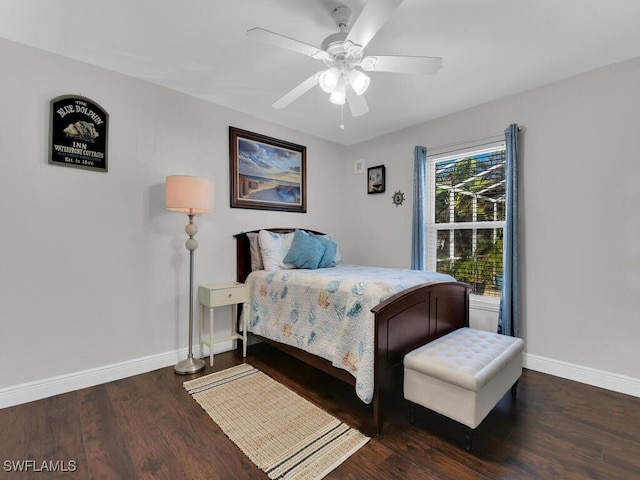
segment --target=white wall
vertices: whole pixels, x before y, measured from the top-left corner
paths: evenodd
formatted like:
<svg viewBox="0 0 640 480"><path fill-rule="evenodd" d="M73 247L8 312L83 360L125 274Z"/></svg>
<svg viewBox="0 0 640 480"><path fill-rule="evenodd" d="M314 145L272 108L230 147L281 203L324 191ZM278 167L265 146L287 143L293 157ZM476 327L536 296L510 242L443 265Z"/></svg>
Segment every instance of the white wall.
<svg viewBox="0 0 640 480"><path fill-rule="evenodd" d="M0 202L3 206L0 239L0 389L180 349L187 345L189 255L185 247L187 216L164 210L164 181L167 174L187 174L212 178L216 185L216 213L196 218L199 229L195 265L195 283L235 281L235 245L232 235L240 231L271 226L302 226L341 234L333 218L343 207L342 195L344 147L125 76L0 39L0 57L4 74L0 75L0 161ZM231 125L307 146L307 214L274 212L229 208L228 126ZM101 105L110 115L108 174L46 164L50 99L63 94L83 94ZM328 196L325 185L334 185L336 191ZM230 306L219 316L230 318Z"/></svg>
<svg viewBox="0 0 640 480"><path fill-rule="evenodd" d="M365 176L347 175L347 203L353 206L343 249L354 257L354 262L406 267L410 266L413 147L418 144L431 148L502 132L511 123L518 123L526 129L520 136L521 146L522 332L530 365L567 372L576 366L583 370L582 374L608 375L632 384L636 392L640 392L640 362L637 357L640 327L640 137L637 133L640 123L640 59L634 59L497 101L350 147L345 171L352 171L352 160L364 158L368 167L384 163L387 174L387 193L367 196ZM407 200L402 207L392 206L391 195L396 190L404 191ZM367 248L358 248L363 238L367 238Z"/></svg>

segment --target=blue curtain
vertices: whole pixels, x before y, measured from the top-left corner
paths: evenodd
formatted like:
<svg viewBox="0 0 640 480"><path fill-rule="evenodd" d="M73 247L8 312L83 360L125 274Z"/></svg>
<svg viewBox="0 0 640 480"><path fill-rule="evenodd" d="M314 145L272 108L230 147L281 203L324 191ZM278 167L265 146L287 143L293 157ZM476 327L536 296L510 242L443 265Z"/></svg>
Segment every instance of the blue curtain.
<svg viewBox="0 0 640 480"><path fill-rule="evenodd" d="M518 124L511 124L505 131L506 147L506 218L503 241L503 282L498 320L498 333L518 337L520 336L519 260L518 209Z"/></svg>
<svg viewBox="0 0 640 480"><path fill-rule="evenodd" d="M414 270L425 270L426 266L426 204L425 200L426 194L426 165L427 149L422 146L416 146L414 150L414 173L413 196L412 242L412 247L411 268Z"/></svg>

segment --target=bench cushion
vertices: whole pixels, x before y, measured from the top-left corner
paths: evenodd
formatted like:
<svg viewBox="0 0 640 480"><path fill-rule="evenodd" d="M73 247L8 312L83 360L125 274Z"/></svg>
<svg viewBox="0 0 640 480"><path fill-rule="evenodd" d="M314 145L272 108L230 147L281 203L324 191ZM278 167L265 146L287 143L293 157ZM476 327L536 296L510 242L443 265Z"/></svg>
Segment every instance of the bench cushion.
<svg viewBox="0 0 640 480"><path fill-rule="evenodd" d="M475 429L522 374L522 352L525 345L521 339L469 328L460 328L407 354L404 359L404 395L407 400L442 414L471 428Z"/></svg>
<svg viewBox="0 0 640 480"><path fill-rule="evenodd" d="M478 391L493 377L499 372L517 355L521 355L524 345L522 339L464 327L454 331L407 354L404 360L404 367L473 391Z"/></svg>

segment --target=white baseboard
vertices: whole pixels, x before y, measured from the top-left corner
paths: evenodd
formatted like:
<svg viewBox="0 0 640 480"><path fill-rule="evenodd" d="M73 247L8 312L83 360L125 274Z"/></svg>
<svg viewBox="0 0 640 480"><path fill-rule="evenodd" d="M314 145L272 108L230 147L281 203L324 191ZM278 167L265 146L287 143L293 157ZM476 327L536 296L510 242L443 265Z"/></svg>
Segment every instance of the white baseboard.
<svg viewBox="0 0 640 480"><path fill-rule="evenodd" d="M35 381L0 389L0 408L5 408L88 387L128 377L173 365L187 356L188 348L172 351L63 375ZM524 354L524 367L533 370L624 394L640 397L640 379L612 373L529 354ZM215 345L214 353L221 353L232 349L234 344L230 341ZM207 348L200 356L208 355ZM194 353L198 353L197 346Z"/></svg>
<svg viewBox="0 0 640 480"><path fill-rule="evenodd" d="M523 363L525 368L571 380L601 388L637 397L640 397L640 379L569 363L529 354L524 354Z"/></svg>
<svg viewBox="0 0 640 480"><path fill-rule="evenodd" d="M181 349L135 359L95 368L26 383L0 389L0 408L5 408L96 385L148 372L176 364L188 356L188 348ZM214 349L215 354L231 350L233 346L232 341L217 344ZM200 348L196 345L194 349L194 355L198 354ZM204 354L209 355L206 346Z"/></svg>

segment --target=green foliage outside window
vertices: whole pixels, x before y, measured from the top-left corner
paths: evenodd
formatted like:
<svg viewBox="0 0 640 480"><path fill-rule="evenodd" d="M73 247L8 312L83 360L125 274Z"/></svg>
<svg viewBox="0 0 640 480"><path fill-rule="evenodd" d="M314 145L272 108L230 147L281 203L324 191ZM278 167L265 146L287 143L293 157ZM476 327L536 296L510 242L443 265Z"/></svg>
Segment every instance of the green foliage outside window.
<svg viewBox="0 0 640 480"><path fill-rule="evenodd" d="M435 221L437 229L437 271L453 275L457 280L470 283L475 294L500 296L502 269L503 223L505 218L505 170L504 149L497 152L487 153L443 161L436 164ZM495 222L489 227L481 222Z"/></svg>

